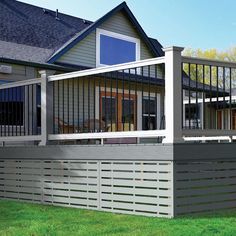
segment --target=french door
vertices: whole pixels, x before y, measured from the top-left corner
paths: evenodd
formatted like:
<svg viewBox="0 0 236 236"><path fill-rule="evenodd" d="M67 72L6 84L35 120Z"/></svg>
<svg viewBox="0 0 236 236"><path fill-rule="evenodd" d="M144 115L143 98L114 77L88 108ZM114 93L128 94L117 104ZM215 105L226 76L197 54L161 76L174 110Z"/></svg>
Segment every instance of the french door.
<svg viewBox="0 0 236 236"><path fill-rule="evenodd" d="M136 106L137 102L136 96L132 94L120 93L114 93L106 92L102 91L100 94L100 119L104 122L106 129L109 132L122 131L131 131L136 130L137 122L137 110Z"/></svg>

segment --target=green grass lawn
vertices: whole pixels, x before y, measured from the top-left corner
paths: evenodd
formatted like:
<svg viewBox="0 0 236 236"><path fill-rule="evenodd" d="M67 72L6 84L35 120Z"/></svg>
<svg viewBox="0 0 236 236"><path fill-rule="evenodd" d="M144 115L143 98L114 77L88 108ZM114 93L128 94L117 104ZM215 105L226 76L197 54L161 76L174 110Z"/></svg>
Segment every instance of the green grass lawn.
<svg viewBox="0 0 236 236"><path fill-rule="evenodd" d="M236 236L236 210L205 216L177 218L178 219L165 219L127 215L115 214L95 211L56 207L22 203L18 203L10 201L0 201L0 236L11 235L17 236L20 235L25 236L30 235L34 236L41 235L89 235L93 236L98 235L170 235L192 236L197 235L205 235L209 236L214 235L229 235Z"/></svg>

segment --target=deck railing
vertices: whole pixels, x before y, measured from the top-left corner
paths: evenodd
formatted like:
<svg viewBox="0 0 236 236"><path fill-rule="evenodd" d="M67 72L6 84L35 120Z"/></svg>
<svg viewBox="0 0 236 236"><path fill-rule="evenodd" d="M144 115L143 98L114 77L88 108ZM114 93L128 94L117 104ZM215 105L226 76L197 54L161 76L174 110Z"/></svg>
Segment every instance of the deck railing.
<svg viewBox="0 0 236 236"><path fill-rule="evenodd" d="M236 81L236 63L229 62L186 57L182 57L183 73L182 87L183 89L182 98L183 104L182 108L183 126L183 135L185 136L185 140L189 141L204 140L202 141L217 140L227 140L232 141L236 133L235 106L236 99L235 95Z"/></svg>
<svg viewBox="0 0 236 236"><path fill-rule="evenodd" d="M164 48L165 53L164 57L150 59L129 63L49 76L46 71L40 71L41 78L0 85L0 109L2 113L0 117L0 142L30 141L37 142L42 145L58 142L67 144L72 141L78 144L134 143L151 142L175 143L189 141L231 141L236 138L236 95L235 91L236 83L236 63L180 56L183 48L175 47Z"/></svg>
<svg viewBox="0 0 236 236"><path fill-rule="evenodd" d="M164 132L159 130L164 129L163 116L163 111L159 111L161 100L160 93L164 93L160 86L164 87L164 80L162 72L162 68L164 64L164 58L156 58L142 61L75 72L61 75L49 76L48 82L53 84L53 117L54 123L52 133L48 136L49 140L100 140L102 144L103 142L112 143L136 143L140 141L140 138L159 138L165 136Z"/></svg>
<svg viewBox="0 0 236 236"><path fill-rule="evenodd" d="M41 82L41 77L36 79L30 79L30 80L8 83L0 85L0 112L1 110L0 119L0 141L41 141L41 120L40 113L41 99L40 101L41 94L40 90Z"/></svg>

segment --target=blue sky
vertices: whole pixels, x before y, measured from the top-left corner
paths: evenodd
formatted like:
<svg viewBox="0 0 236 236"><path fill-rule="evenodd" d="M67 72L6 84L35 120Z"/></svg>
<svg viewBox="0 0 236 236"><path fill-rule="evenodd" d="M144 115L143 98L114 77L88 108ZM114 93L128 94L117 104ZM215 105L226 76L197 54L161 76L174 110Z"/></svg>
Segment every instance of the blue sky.
<svg viewBox="0 0 236 236"><path fill-rule="evenodd" d="M126 2L136 17L143 28L149 36L157 38L161 42L163 46L170 46L172 45L188 47L195 49L200 48L204 49L215 48L219 50L223 50L231 47L236 46L236 18L235 14L236 4L236 0L226 0L222 1L216 0L127 0ZM58 8L61 12L94 21L122 2L122 0L19 0L25 2L54 10Z"/></svg>

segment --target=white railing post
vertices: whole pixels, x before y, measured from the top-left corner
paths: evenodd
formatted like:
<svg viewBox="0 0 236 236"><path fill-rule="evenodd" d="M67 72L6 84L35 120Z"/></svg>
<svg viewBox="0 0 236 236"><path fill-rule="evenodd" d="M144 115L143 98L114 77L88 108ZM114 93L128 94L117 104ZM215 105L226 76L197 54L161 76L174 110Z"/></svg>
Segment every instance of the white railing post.
<svg viewBox="0 0 236 236"><path fill-rule="evenodd" d="M182 58L181 53L184 48L180 47L168 47L163 49L165 53L165 107L166 133L166 137L163 141L163 143L174 143L183 142L182 133Z"/></svg>
<svg viewBox="0 0 236 236"><path fill-rule="evenodd" d="M48 134L51 134L52 132L53 120L53 100L52 83L49 83L48 80L47 72L45 70L43 71L39 71L39 72L41 76L41 135L42 139L39 145L46 145L48 142Z"/></svg>

